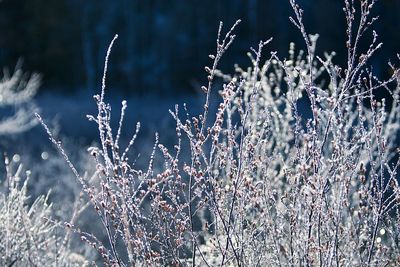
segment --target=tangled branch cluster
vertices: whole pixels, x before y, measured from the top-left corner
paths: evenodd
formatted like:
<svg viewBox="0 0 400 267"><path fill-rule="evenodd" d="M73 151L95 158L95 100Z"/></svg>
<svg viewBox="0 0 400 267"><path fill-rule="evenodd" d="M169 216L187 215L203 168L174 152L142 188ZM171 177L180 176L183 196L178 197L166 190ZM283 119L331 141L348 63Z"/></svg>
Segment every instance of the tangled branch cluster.
<svg viewBox="0 0 400 267"><path fill-rule="evenodd" d="M23 183L22 166L21 164L14 173L13 167L6 156L5 162L6 166L6 178L1 185L0 200L0 262L1 266L85 266L86 262L84 257L71 251L70 246L69 235L62 236L57 226L51 220L52 211L52 206L48 204L48 196L41 196L35 199L29 204L29 197L27 193L30 174L27 171L25 180Z"/></svg>
<svg viewBox="0 0 400 267"><path fill-rule="evenodd" d="M128 155L139 131L140 123L126 148L120 148L121 129L127 104L123 101L118 131L114 133L111 126L111 107L104 100L108 58L114 39L108 51L101 94L94 97L99 111L97 115L88 117L98 125L100 146L88 149L96 163L97 171L90 180L80 176L59 144L39 117L51 138L68 162L98 215L107 237L105 242L91 234L79 231L77 226L67 225L81 235L82 239L98 251L106 265L115 266L159 265L190 266L363 266L375 265L395 266L400 264L399 215L400 191L398 182L399 150L397 146L400 126L399 85L400 71L390 64L392 76L384 82L374 75L368 61L381 46L374 31L372 41L367 51L359 51L360 41L377 18L370 18L375 0L345 0L344 10L347 21L347 38L348 60L346 67L334 65L334 53L316 56L317 35L308 35L303 23L303 12L294 0L290 0L295 15L291 20L300 31L306 44L306 51L297 51L291 43L288 58L282 59L273 52L263 61L262 49L271 41L262 42L249 54L252 64L246 70L238 67L233 75L222 74L217 68L220 60L235 38L233 32L238 22L223 36L221 23L218 33L216 54L209 56L214 63L205 69L208 74L208 84L202 87L206 97L203 113L192 117L186 107L183 117L178 106L170 112L176 123L177 142L173 149L158 143L158 135L146 170L138 169ZM222 77L225 83L220 91L221 100L216 114L210 114L210 98L216 76ZM376 94L379 90L385 90L391 94L391 99L377 99ZM159 171L155 166L154 160L159 152L165 162ZM183 149L190 151L190 159L180 155Z"/></svg>

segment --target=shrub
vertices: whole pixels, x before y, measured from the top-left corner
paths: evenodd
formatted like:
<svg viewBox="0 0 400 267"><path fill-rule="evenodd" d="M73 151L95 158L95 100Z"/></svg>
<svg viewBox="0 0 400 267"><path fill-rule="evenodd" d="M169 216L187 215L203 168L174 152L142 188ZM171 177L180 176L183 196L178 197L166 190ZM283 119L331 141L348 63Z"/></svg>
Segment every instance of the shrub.
<svg viewBox="0 0 400 267"><path fill-rule="evenodd" d="M57 233L58 226L51 219L52 212L51 207L47 202L48 196L41 196L32 201L32 205L28 205L27 185L29 180L29 172L27 172L27 178L23 182L21 176L22 166L18 167L14 174L12 171L12 167L6 158L7 179L3 183L3 189L0 195L0 266L83 266L85 259L81 256L69 250L68 241L62 239L61 231Z"/></svg>
<svg viewBox="0 0 400 267"><path fill-rule="evenodd" d="M367 62L381 46L374 31L371 44L366 51L359 51L360 41L377 18L370 16L375 0L345 1L344 11L346 16L348 59L347 66L342 68L334 64L334 53L316 56L317 35L308 35L303 24L303 12L294 0L290 0L295 15L291 20L305 39L306 51L297 52L291 43L288 59L282 59L273 51L262 64L262 50L270 41L262 42L249 54L252 65L246 69L238 67L233 75L225 75L217 69L218 63L235 38L233 32L238 23L222 36L222 22L219 28L216 54L210 56L214 63L205 69L208 74L208 85L201 87L205 93L204 113L192 117L185 106L185 117L180 115L178 106L170 112L176 123L177 144L172 148L159 144L157 136L147 169L139 169L127 156L136 139L141 124L124 150L120 145L121 130L127 104L123 100L118 131L114 133L111 126L111 107L105 101L105 85L109 52L116 38L112 41L106 56L101 94L94 97L98 108L98 115L87 117L96 123L99 131L100 146L88 148L96 164L96 179L88 180L81 176L68 158L60 143L55 140L39 115L39 119L69 165L97 213L106 234L106 241L89 233L79 231L78 226L70 225L89 244L98 251L106 265L115 266L137 265L272 266L290 265L307 266L360 266L379 265L394 266L400 264L399 251L400 194L398 182L399 152L397 147L399 130L399 70L391 65L392 77L383 81L376 77ZM221 76L225 83L220 91L221 100L215 115L209 110L215 76ZM384 89L391 94L391 99L377 99L376 92ZM158 149L164 160L162 166L154 165ZM190 151L190 158L181 157L182 150Z"/></svg>

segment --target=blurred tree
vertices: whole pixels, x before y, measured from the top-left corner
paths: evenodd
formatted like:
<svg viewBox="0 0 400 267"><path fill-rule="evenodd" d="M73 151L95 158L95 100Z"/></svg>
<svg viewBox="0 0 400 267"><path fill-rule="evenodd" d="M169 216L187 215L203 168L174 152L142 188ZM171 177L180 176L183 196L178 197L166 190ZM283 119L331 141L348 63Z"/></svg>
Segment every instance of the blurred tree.
<svg viewBox="0 0 400 267"><path fill-rule="evenodd" d="M36 94L40 81L40 76L36 74L29 76L21 71L20 64L17 64L16 68L13 74L11 76L6 69L0 82L0 106L2 109L2 115L0 121L0 135L7 135L19 133L25 131L33 126L37 124L33 114L38 110L32 102L32 98Z"/></svg>
<svg viewBox="0 0 400 267"><path fill-rule="evenodd" d="M236 62L241 64L248 62L243 53L263 39L274 37L271 49L285 55L290 41L296 42L299 48L304 47L300 35L287 19L292 14L289 1L275 0L262 1L256 0L205 0L201 1L123 0L108 1L102 0L71 1L19 0L3 0L0 4L0 31L3 37L0 41L0 64L10 65L22 56L25 60L27 70L43 72L44 80L43 88L57 88L72 91L84 88L92 92L100 84L104 55L109 42L116 32L121 35L113 52L109 80L110 86L132 93L144 93L150 91L167 94L197 89L199 80L204 78L203 66L209 62L207 55L213 51L215 46L215 37L219 21L223 21L226 25L230 25L237 19L243 20L238 30L238 38L231 50L222 62L222 67L230 67ZM306 9L305 22L309 31L322 33L319 40L321 47L327 50L334 50L343 55L345 37L340 30L344 23L342 1L332 0L299 0L300 4ZM384 49L378 55L376 67L386 72L385 59L390 55L395 55L400 45L400 24L397 18L400 11L400 2L396 0L379 0L377 11L382 19L375 24L381 34L380 40L384 42ZM345 61L344 57L337 57L336 61Z"/></svg>

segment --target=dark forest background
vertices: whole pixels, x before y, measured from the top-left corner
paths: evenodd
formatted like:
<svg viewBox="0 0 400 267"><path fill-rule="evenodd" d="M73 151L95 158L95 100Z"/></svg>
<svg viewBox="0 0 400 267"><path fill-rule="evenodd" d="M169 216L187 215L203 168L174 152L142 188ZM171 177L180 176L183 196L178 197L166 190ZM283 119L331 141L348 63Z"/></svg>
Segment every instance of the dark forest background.
<svg viewBox="0 0 400 267"><path fill-rule="evenodd" d="M285 56L292 40L301 48L303 43L297 29L290 23L288 17L293 15L288 0L114 0L59 0L55 1L39 0L2 0L0 4L0 66L12 69L19 59L23 59L23 70L41 73L43 77L42 91L54 91L75 94L78 90L97 91L101 80L105 52L110 41L117 32L120 36L112 52L108 82L110 86L124 94L142 95L148 92L164 95L173 95L177 93L194 93L205 80L204 66L209 64L208 54L215 52L215 40L219 21L223 21L226 27L230 27L238 18L243 20L238 29L236 41L222 62L222 68L227 72L232 71L234 62L245 65L249 63L246 54L251 46L256 46L259 41L273 36L274 40L268 49L278 52L281 57ZM335 62L343 64L345 57L345 25L342 0L299 0L305 11L305 22L309 32L320 34L319 44L320 54L324 51L334 51L339 52ZM394 58L400 47L400 0L379 0L375 12L380 15L380 19L374 27L379 34L384 45L371 64L381 77L387 74L387 59Z"/></svg>

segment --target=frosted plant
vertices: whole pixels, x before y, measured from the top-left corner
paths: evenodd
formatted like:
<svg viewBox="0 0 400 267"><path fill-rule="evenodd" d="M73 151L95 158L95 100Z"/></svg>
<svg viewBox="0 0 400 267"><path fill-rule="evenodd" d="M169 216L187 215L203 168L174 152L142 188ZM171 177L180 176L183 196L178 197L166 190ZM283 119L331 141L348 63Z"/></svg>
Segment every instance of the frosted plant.
<svg viewBox="0 0 400 267"><path fill-rule="evenodd" d="M35 105L31 102L40 84L40 76L37 74L32 74L31 76L24 74L20 68L20 64L18 64L11 76L8 71L4 70L2 79L0 81L0 107L4 108L8 108L12 110L12 115L1 118L0 123L0 135L20 133L29 129L38 123L37 122L32 115L38 110Z"/></svg>
<svg viewBox="0 0 400 267"><path fill-rule="evenodd" d="M220 92L222 100L214 122L203 132L204 124L186 132L192 146L193 174L201 173L201 178L193 182L194 192L199 188L206 188L197 195L200 204L204 198L208 199L208 210L212 212L211 222L205 222L209 242L198 247L199 264L213 265L212 260L217 261L219 265L258 266L267 263L272 266L290 265L309 266L367 266L378 263L394 266L399 264L399 233L398 229L400 194L398 182L399 154L397 147L400 128L398 69L390 65L393 75L385 82L374 76L367 62L382 45L377 42L377 34L372 31L372 42L366 51L357 51L360 40L376 19L369 16L375 1L344 1L348 27L347 32L348 63L345 69L333 64L334 52L319 58L315 53L318 35L307 35L302 22L303 12L294 0L290 2L296 15L291 20L303 35L307 50L296 54L295 47L291 43L288 59L282 60L274 52L261 64L261 49L269 42L261 42L257 50L252 49L250 56L252 64L248 69L236 68L237 73L231 76L216 72L227 81ZM186 123L180 124L182 131L198 124L199 119L195 117ZM390 93L390 97L379 100L375 95L380 89ZM212 76L215 69L205 68ZM210 261L201 255L211 255ZM359 31L353 33L355 26Z"/></svg>
<svg viewBox="0 0 400 267"><path fill-rule="evenodd" d="M282 59L272 51L262 63L262 53L271 40L260 42L257 49L250 49L251 66L245 69L237 66L234 75L226 75L217 69L220 60L235 38L233 32L239 21L223 36L221 23L218 31L216 53L210 55L211 65L205 68L208 80L207 85L201 87L205 94L204 112L193 116L185 105L183 116L178 106L170 112L176 123L177 143L171 148L158 143L158 134L147 168L140 170L129 157L129 151L136 141L140 126L138 123L130 141L124 149L119 142L127 103L123 100L118 130L114 132L111 126L111 106L105 102L105 87L108 59L114 38L107 52L101 93L94 96L99 113L87 117L98 127L100 144L88 149L96 164L95 179L87 179L79 174L60 143L56 141L41 117L37 115L50 137L71 168L97 215L106 235L102 237L80 231L79 226L69 225L84 241L97 250L106 266L289 266L398 266L400 262L399 232L400 206L398 135L400 130L399 70L389 63L392 76L384 82L375 76L367 62L381 46L376 33L372 30L372 41L366 51L359 51L359 43L376 19L370 15L376 0L343 0L346 23L348 61L345 67L334 65L334 53L317 56L316 49L318 35L308 35L303 24L303 12L294 0L290 0L295 16L291 20L301 33L307 50L297 52L294 43L290 45L288 58ZM210 100L216 76L221 76L225 82L219 92L221 97L217 112L210 112ZM391 96L385 99L376 99L377 90L386 90ZM190 157L181 156L184 149L190 152ZM162 166L155 165L161 154Z"/></svg>
<svg viewBox="0 0 400 267"><path fill-rule="evenodd" d="M6 166L7 176L3 184L3 189L0 195L0 266L84 266L86 263L85 258L78 254L72 253L68 246L68 242L64 242L61 233L56 230L60 228L51 221L52 208L47 201L48 196L40 196L34 200L29 200L27 193L27 189L29 178L29 172L27 172L25 181L22 181L22 166L18 167L14 174L8 160L6 157ZM32 204L27 204L32 201Z"/></svg>

